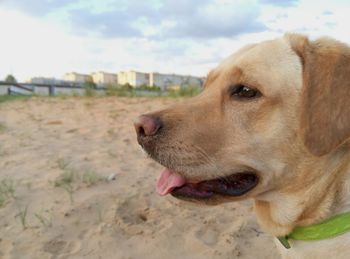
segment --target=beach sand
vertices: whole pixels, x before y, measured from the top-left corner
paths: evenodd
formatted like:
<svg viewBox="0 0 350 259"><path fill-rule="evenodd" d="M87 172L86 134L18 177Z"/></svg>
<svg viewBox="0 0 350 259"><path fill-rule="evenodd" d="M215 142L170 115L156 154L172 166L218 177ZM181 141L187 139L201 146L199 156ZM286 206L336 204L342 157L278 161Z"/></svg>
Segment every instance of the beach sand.
<svg viewBox="0 0 350 259"><path fill-rule="evenodd" d="M270 235L262 231L256 221L251 201L233 203L212 207L199 207L175 199L170 196L160 197L155 192L155 180L163 168L148 158L137 144L132 121L140 114L165 107L181 100L166 98L119 98L115 97L89 98L84 97L56 98L35 97L27 100L18 100L0 104L0 204L4 203L0 208L0 258L111 258L124 259L153 258L181 259L212 258L279 258L273 239Z"/></svg>

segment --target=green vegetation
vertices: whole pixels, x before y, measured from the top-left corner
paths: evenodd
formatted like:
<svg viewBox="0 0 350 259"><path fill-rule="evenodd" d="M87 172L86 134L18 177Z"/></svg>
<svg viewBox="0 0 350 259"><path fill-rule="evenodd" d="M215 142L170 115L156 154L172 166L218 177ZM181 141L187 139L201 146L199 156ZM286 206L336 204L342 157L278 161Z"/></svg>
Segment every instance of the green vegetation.
<svg viewBox="0 0 350 259"><path fill-rule="evenodd" d="M84 84L84 88L85 92L84 91L85 96L90 97L92 97L96 95L96 84L94 82L90 81L86 81Z"/></svg>
<svg viewBox="0 0 350 259"><path fill-rule="evenodd" d="M69 169L65 170L64 171L54 182L54 186L57 187L59 187L63 189L68 193L71 203L75 202L74 201L73 196L74 189L73 184L73 182L75 178L75 174L73 170L67 170Z"/></svg>
<svg viewBox="0 0 350 259"><path fill-rule="evenodd" d="M7 128L5 124L1 122L0 123L0 134L5 132Z"/></svg>
<svg viewBox="0 0 350 259"><path fill-rule="evenodd" d="M0 95L0 104L6 102L10 101L19 100L29 99L32 96L26 95Z"/></svg>
<svg viewBox="0 0 350 259"><path fill-rule="evenodd" d="M65 170L68 166L70 162L66 160L63 158L59 158L57 161L58 166L61 170Z"/></svg>
<svg viewBox="0 0 350 259"><path fill-rule="evenodd" d="M132 97L136 96L136 93L134 89L131 85L127 84L123 85L113 84L108 84L106 87L106 93L105 91L106 96L113 96L128 97Z"/></svg>
<svg viewBox="0 0 350 259"><path fill-rule="evenodd" d="M15 198L15 194L14 196L15 190L14 181L11 179L2 179L0 183L0 207L2 207L10 197Z"/></svg>
<svg viewBox="0 0 350 259"><path fill-rule="evenodd" d="M19 210L18 214L15 216L18 216L20 219L21 224L23 228L24 231L27 227L27 219L26 221L28 209L28 205L27 205L23 208L20 207Z"/></svg>
<svg viewBox="0 0 350 259"><path fill-rule="evenodd" d="M88 170L83 173L78 173L76 169L69 168L69 162L62 158L57 160L58 167L63 171L56 179L53 183L54 187L58 187L64 189L68 194L72 204L74 200L73 194L76 189L83 184L88 187L92 186L106 179L92 170Z"/></svg>
<svg viewBox="0 0 350 259"><path fill-rule="evenodd" d="M106 87L106 95L109 96L118 96L118 85L114 84L108 84Z"/></svg>
<svg viewBox="0 0 350 259"><path fill-rule="evenodd" d="M162 96L177 97L191 97L197 95L200 91L200 87L186 86L177 86L169 87L168 91L161 90L161 88L157 86L142 85L138 87L133 87L128 84L123 85L113 84L108 84L104 90L96 89L96 84L91 81L86 81L83 86L83 95L87 97L107 96L130 97L144 96L145 97L158 97ZM34 95L6 95L0 96L0 103L14 100L23 99L28 99L37 95L33 94ZM56 98L58 97L63 99L73 97L80 97L79 93L73 90L71 94L57 94L51 97ZM99 94L99 92L106 92L103 94Z"/></svg>
<svg viewBox="0 0 350 259"><path fill-rule="evenodd" d="M41 214L35 213L34 215L44 227L51 227L52 225L52 215L50 214L49 216L45 216Z"/></svg>
<svg viewBox="0 0 350 259"><path fill-rule="evenodd" d="M138 89L140 90L151 91L160 92L161 90L161 88L157 86L151 86L143 84L144 85L139 86Z"/></svg>
<svg viewBox="0 0 350 259"><path fill-rule="evenodd" d="M10 74L6 76L5 81L5 82L10 83L17 83L17 81L15 77L11 74Z"/></svg>
<svg viewBox="0 0 350 259"><path fill-rule="evenodd" d="M200 89L197 87L187 86L183 86L179 88L181 89L175 90L176 89L169 91L169 96L172 97L192 97L198 95L200 93Z"/></svg>
<svg viewBox="0 0 350 259"><path fill-rule="evenodd" d="M84 182L87 186L91 186L94 185L98 182L104 179L94 171L90 170L88 171L87 171L83 174L82 178L83 184Z"/></svg>
<svg viewBox="0 0 350 259"><path fill-rule="evenodd" d="M74 180L75 176L75 174L73 170L66 170L55 180L54 185L55 183L55 187L59 187L63 185L72 184Z"/></svg>

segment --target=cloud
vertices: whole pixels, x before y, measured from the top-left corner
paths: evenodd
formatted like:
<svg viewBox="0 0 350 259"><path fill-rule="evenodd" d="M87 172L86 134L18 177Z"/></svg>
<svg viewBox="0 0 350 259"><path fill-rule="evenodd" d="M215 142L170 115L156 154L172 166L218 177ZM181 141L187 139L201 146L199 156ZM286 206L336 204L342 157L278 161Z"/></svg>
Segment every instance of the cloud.
<svg viewBox="0 0 350 259"><path fill-rule="evenodd" d="M298 2L298 0L260 0L260 3L265 4L269 4L271 5L284 7L293 6L297 4Z"/></svg>
<svg viewBox="0 0 350 259"><path fill-rule="evenodd" d="M87 73L98 70L113 72L131 69L169 73L204 75L220 61L246 44L277 37L287 31L303 32L314 36L328 35L350 43L347 31L348 15L345 2L330 5L327 0L322 0L318 5L306 0L291 1L261 0L126 0L0 0L0 28L4 35L9 35L0 50L1 61L0 66L0 78L4 74L12 72L17 76L24 79L31 76L55 76L60 78L64 72L73 71ZM23 37L27 41L23 45Z"/></svg>
<svg viewBox="0 0 350 259"><path fill-rule="evenodd" d="M329 15L333 15L333 12L332 12L328 10L325 11L324 12L323 10L322 15L328 16Z"/></svg>
<svg viewBox="0 0 350 259"><path fill-rule="evenodd" d="M173 38L204 38L233 37L247 33L264 31L266 28L258 19L260 10L255 1L195 0L190 1L186 0L154 0L150 1L128 0L130 1L122 0L79 1L73 3L68 0L49 0L45 1L31 0L25 2L18 0L6 0L2 2L6 6L17 9L34 16L44 16L49 17L54 15L64 17L72 32L81 35L96 35L101 37L112 38L151 37L160 39Z"/></svg>
<svg viewBox="0 0 350 259"><path fill-rule="evenodd" d="M69 0L43 0L45 1L39 0L32 0L24 2L19 0L3 0L0 2L0 6L4 6L10 8L16 9L35 16L43 16L55 11L68 5L71 1Z"/></svg>
<svg viewBox="0 0 350 259"><path fill-rule="evenodd" d="M191 14L184 17L170 16L175 25L168 30L160 32L164 37L179 37L202 38L234 37L244 33L257 32L266 30L266 27L256 19L259 15L259 8L260 7L237 1L235 3L220 1L213 1L203 5L197 6L192 10Z"/></svg>
<svg viewBox="0 0 350 259"><path fill-rule="evenodd" d="M125 12L108 12L97 14L92 13L86 10L74 10L69 12L69 22L71 27L71 31L76 34L81 35L85 35L94 34L98 36L102 36L108 38L140 37L142 36L142 32L138 29L133 27L130 23L133 19L132 14Z"/></svg>

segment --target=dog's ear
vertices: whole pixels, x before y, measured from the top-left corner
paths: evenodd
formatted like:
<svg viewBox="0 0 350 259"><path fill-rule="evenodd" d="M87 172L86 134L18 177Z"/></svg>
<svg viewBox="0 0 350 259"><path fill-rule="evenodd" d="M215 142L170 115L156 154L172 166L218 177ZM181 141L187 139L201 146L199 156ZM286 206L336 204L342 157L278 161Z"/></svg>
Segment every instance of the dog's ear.
<svg viewBox="0 0 350 259"><path fill-rule="evenodd" d="M303 84L301 100L301 130L304 142L309 151L316 156L321 156L331 152L344 143L350 138L350 48L346 45L335 40L327 38L323 38L310 42L305 36L297 35L287 35L294 51L300 56L303 66Z"/></svg>

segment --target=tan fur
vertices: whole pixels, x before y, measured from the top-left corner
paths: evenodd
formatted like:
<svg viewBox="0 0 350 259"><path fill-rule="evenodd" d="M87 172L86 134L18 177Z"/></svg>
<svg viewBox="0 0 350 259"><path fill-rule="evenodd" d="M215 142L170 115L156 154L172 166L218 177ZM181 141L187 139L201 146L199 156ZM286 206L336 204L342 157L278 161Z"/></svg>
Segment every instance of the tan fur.
<svg viewBox="0 0 350 259"><path fill-rule="evenodd" d="M328 153L347 140L350 135L350 119L349 121L350 107L349 103L350 91L349 83L350 79L350 48L344 44L328 38L323 38L313 42L309 42L306 38L300 37L298 38L291 36L293 43L292 47L301 58L304 64L304 91L302 97L302 129L305 135L305 143L309 150L316 155L323 155Z"/></svg>
<svg viewBox="0 0 350 259"><path fill-rule="evenodd" d="M164 165L181 174L189 181L195 182L229 175L233 173L254 169L259 177L259 184L251 191L240 197L221 199L213 201L217 203L254 198L257 217L262 227L275 236L286 235L297 226L314 224L342 211L350 211L350 157L349 147L345 144L350 136L350 48L334 40L323 38L316 41L310 41L303 35L289 34L282 38L248 46L225 60L209 74L204 91L198 96L168 109L152 114L160 117L164 126L162 134L157 141L154 158ZM312 242L292 241L293 248L288 251L280 247L286 258L345 258L350 252L350 233L329 241L334 247L327 247L327 241ZM257 89L262 93L262 97L244 102L232 99L229 94L230 85L243 84Z"/></svg>

